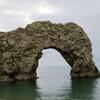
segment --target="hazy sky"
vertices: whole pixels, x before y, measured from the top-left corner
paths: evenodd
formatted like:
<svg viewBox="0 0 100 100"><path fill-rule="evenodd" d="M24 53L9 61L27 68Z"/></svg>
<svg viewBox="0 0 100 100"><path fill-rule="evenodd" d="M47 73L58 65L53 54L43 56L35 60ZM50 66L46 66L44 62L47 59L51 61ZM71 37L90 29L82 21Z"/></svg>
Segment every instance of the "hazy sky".
<svg viewBox="0 0 100 100"><path fill-rule="evenodd" d="M100 46L99 48L100 40L100 4L100 0L0 0L0 31L9 31L14 29L20 26L21 27L25 27L27 23L30 23L34 21L41 20L51 20L52 22L61 23L69 22L74 22L78 24L84 28L85 32L87 32L87 33L91 40L93 44L93 50L94 58L97 64L99 62L100 56ZM53 52L54 51L49 52L50 50L46 52L53 55L57 54ZM50 60L52 58L51 56Z"/></svg>

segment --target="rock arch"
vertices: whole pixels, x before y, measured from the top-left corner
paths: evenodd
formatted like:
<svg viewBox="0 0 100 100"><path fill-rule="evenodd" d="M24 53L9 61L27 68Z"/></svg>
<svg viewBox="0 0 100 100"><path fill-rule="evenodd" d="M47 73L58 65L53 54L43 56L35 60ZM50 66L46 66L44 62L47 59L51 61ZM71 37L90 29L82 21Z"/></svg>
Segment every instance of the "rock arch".
<svg viewBox="0 0 100 100"><path fill-rule="evenodd" d="M61 53L61 54L71 67L71 72L70 74L72 78L89 77L95 77L100 76L100 74L93 61L91 43L87 35L83 30L83 29L76 24L75 23L57 24L52 23L49 21L36 21L38 22L34 22L28 25L24 28L19 28L13 31L9 32L0 32L0 80L2 81L21 80L25 80L34 79L37 77L36 70L38 65L38 61L41 56L42 56L42 52L40 52L44 49L51 48L55 49L59 52Z"/></svg>

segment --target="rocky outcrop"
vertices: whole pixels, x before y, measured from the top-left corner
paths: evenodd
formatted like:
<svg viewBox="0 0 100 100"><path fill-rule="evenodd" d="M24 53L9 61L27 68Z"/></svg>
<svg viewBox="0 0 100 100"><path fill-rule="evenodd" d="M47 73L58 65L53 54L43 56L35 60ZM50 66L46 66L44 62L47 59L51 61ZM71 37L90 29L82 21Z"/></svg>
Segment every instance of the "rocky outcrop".
<svg viewBox="0 0 100 100"><path fill-rule="evenodd" d="M29 80L36 79L37 76L36 71L36 70L38 66L38 61L39 59L42 55L42 50L44 49L53 48L60 52L70 66L71 68L71 72L70 74L72 78L87 77L95 77L100 76L100 74L94 63L92 59L93 58L92 53L91 43L87 35L83 30L83 29L76 24L75 23L57 24L52 23L48 21L36 21L38 22L34 22L26 26L26 28L19 28L13 31L9 32L0 32L0 80L3 81L22 80Z"/></svg>

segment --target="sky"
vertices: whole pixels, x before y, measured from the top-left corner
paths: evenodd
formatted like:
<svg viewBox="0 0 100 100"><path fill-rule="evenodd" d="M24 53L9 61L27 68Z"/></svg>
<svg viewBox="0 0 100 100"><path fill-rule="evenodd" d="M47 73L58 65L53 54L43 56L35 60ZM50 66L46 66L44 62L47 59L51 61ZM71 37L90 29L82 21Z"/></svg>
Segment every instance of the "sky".
<svg viewBox="0 0 100 100"><path fill-rule="evenodd" d="M88 35L92 42L93 51L94 61L97 63L95 64L99 64L100 54L100 45L99 47L100 39L100 4L100 0L0 0L0 31L10 31L15 29L18 27L24 27L28 24L32 22L40 20L44 21L45 20L49 20L53 22L58 23L74 22L81 26ZM43 59L48 56L48 60L52 62L54 65L55 61L51 59L54 58L59 59L63 62L65 61L60 59L62 58L61 57L56 51L52 50L47 50L44 54ZM57 62L60 60L56 60ZM58 54L58 57L57 55Z"/></svg>

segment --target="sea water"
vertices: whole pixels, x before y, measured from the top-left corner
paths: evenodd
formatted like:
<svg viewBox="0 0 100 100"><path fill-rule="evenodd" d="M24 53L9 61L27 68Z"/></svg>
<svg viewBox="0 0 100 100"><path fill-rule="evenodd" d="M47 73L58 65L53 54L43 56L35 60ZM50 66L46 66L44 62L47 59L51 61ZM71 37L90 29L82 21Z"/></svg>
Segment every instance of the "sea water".
<svg viewBox="0 0 100 100"><path fill-rule="evenodd" d="M81 79L71 79L69 73L69 66L51 66L52 67L48 66L50 67L40 67L38 70L38 79L35 81L28 81L10 82L0 82L0 100L100 100L100 78L92 79L85 78Z"/></svg>

